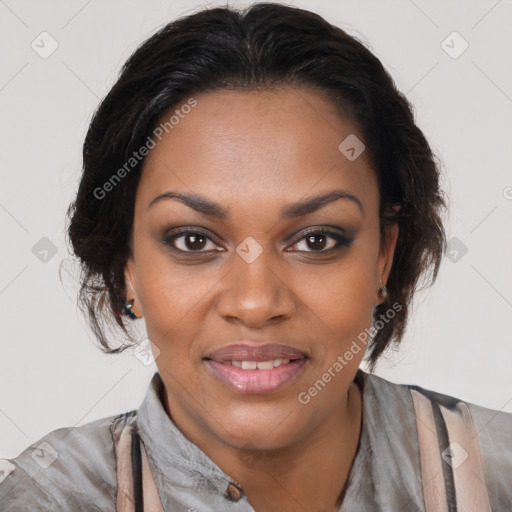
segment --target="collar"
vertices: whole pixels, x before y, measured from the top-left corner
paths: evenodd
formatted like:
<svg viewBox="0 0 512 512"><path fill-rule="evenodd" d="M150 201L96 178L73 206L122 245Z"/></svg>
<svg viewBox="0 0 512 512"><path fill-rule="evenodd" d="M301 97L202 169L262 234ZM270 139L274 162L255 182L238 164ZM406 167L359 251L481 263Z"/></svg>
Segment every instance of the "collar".
<svg viewBox="0 0 512 512"><path fill-rule="evenodd" d="M343 494L343 503L339 511L349 510L352 503L360 503L363 495L367 499L373 499L382 493L388 495L390 482L394 491L403 496L404 491L409 498L418 491L418 481L413 467L416 462L414 415L410 415L412 407L406 386L396 385L359 369L353 381L361 388L363 400L363 414L360 441ZM140 436L145 446L164 510L177 510L177 504L199 510L236 510L240 512L253 512L252 508L238 483L232 479L196 445L181 432L167 414L163 404L163 381L157 371L152 378L144 400L139 409L137 422ZM403 481L403 464L410 470L410 477ZM404 447L402 455L396 453ZM237 503L228 504L226 500Z"/></svg>

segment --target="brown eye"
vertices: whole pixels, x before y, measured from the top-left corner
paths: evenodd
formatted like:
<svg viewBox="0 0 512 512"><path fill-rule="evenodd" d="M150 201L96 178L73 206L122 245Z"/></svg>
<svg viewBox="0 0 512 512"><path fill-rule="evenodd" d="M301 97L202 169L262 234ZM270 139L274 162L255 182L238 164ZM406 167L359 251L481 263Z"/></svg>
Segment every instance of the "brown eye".
<svg viewBox="0 0 512 512"><path fill-rule="evenodd" d="M167 235L163 241L167 245L173 250L186 253L197 252L203 253L218 250L217 246L208 235L200 231L194 230L183 230L180 232Z"/></svg>
<svg viewBox="0 0 512 512"><path fill-rule="evenodd" d="M325 249L327 242L330 237L322 232L318 234L309 235L305 238L307 246L313 250L320 250Z"/></svg>
<svg viewBox="0 0 512 512"><path fill-rule="evenodd" d="M294 243L292 247L300 247L294 250L301 252L312 252L323 253L343 247L348 247L353 241L353 239L339 233L330 230L322 229L316 229L309 232L295 243Z"/></svg>
<svg viewBox="0 0 512 512"><path fill-rule="evenodd" d="M201 234L187 234L183 236L184 244L187 249L194 250L200 250L204 248L206 244L207 238Z"/></svg>

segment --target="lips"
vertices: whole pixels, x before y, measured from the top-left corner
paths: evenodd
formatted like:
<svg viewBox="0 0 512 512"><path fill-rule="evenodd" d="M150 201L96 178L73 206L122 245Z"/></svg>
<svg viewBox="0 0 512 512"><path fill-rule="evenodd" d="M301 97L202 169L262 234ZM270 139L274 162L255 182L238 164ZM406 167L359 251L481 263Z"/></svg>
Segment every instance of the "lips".
<svg viewBox="0 0 512 512"><path fill-rule="evenodd" d="M223 347L212 352L204 359L209 370L216 379L233 391L239 394L267 394L276 392L297 378L303 371L309 358L305 352L290 346L276 343L267 343L263 345L254 345L250 342L242 342Z"/></svg>
<svg viewBox="0 0 512 512"><path fill-rule="evenodd" d="M280 359L285 360L287 359L291 361L295 360L308 358L305 352L290 346L277 343L269 343L255 346L244 343L230 345L216 350L207 355L205 359L212 360L218 363L225 363L233 361L253 361L260 362Z"/></svg>

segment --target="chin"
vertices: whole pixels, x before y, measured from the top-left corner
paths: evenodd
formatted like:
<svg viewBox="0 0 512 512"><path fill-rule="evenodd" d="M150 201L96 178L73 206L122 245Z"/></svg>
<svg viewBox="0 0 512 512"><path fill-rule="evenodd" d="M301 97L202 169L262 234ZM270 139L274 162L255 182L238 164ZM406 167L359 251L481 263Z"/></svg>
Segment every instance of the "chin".
<svg viewBox="0 0 512 512"><path fill-rule="evenodd" d="M281 406L280 412L267 415L263 415L259 407L253 412L244 411L243 416L231 417L227 413L222 416L224 420L222 424L217 423L212 425L221 441L235 449L252 448L264 450L269 450L282 448L294 443L300 439L301 424L297 420L297 416L289 412L284 412ZM305 425L303 430L308 430Z"/></svg>

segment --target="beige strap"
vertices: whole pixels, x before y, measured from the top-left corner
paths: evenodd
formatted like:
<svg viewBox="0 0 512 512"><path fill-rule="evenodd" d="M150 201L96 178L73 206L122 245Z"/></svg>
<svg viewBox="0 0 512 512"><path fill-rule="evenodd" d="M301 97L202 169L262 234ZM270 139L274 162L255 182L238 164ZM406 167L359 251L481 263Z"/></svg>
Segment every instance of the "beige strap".
<svg viewBox="0 0 512 512"><path fill-rule="evenodd" d="M134 416L129 418L125 418L114 428L112 433L117 467L117 485L116 512L135 512L132 459L131 453L133 429L136 428ZM142 474L142 485L144 512L164 512L158 492L151 469L144 444L139 436L141 452Z"/></svg>
<svg viewBox="0 0 512 512"><path fill-rule="evenodd" d="M132 426L128 423L114 439L114 443L117 463L117 489L116 512L134 512L134 503L133 496L134 492L133 485L133 477L131 461L131 434Z"/></svg>
<svg viewBox="0 0 512 512"><path fill-rule="evenodd" d="M432 408L430 400L424 395L417 391L410 389L415 409L420 457L422 483L426 512L448 512L448 504L443 472L442 465L441 453L439 449L439 442Z"/></svg>
<svg viewBox="0 0 512 512"><path fill-rule="evenodd" d="M485 478L480 448L471 413L467 405L463 402L459 402L456 410L450 410L441 405L440 409L446 424L450 440L450 450L458 510L474 510L480 512L491 512L491 508Z"/></svg>
<svg viewBox="0 0 512 512"><path fill-rule="evenodd" d="M163 508L160 499L149 463L144 445L144 443L140 439L143 473L143 492L144 512L163 512Z"/></svg>

